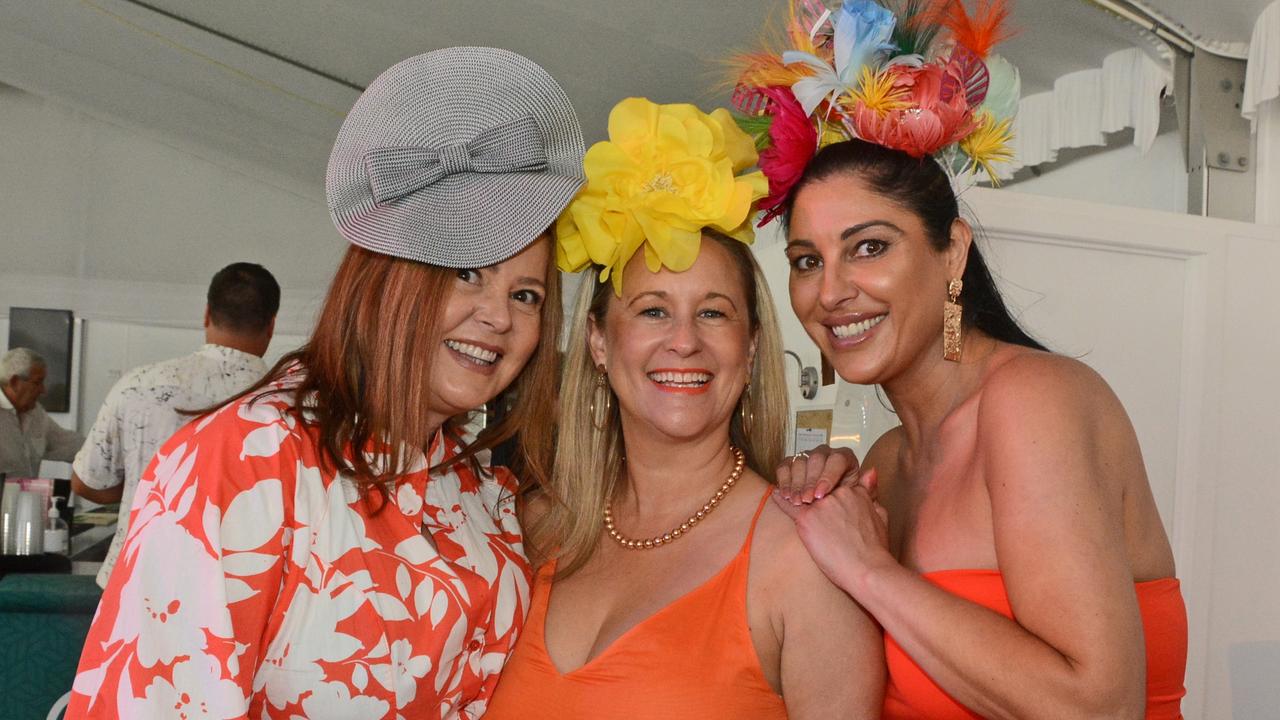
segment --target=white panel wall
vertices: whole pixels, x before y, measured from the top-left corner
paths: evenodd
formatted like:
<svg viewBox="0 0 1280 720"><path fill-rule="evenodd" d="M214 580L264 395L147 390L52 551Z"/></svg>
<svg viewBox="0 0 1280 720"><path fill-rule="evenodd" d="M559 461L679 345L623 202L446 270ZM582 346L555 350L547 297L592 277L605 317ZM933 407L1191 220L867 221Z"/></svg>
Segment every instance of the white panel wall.
<svg viewBox="0 0 1280 720"><path fill-rule="evenodd" d="M1090 364L1107 379L1133 418L1162 517L1171 535L1190 616L1188 690L1184 711L1188 718L1275 718L1280 701L1280 411L1280 305L1273 280L1280 269L1280 228L978 189L965 196L988 234L984 248L1005 294L1030 330L1050 347ZM778 302L786 345L814 365L819 356L790 311L786 287L787 269L776 227L762 232L756 250ZM826 387L815 401L801 401L793 388L792 405L833 406L838 394Z"/></svg>
<svg viewBox="0 0 1280 720"><path fill-rule="evenodd" d="M81 363L78 411L58 418L65 426L87 429L111 384L125 371L138 365L191 352L204 341L201 326L208 281L214 272L232 261L260 262L276 276L282 287L282 304L271 354L275 356L298 345L310 330L318 305L345 245L329 221L320 178L303 187L263 168L259 174L241 164L233 167L193 146L179 148L36 96L0 84L0 215L7 219L0 231L0 342L6 341L9 306L68 308L84 321L79 356Z"/></svg>

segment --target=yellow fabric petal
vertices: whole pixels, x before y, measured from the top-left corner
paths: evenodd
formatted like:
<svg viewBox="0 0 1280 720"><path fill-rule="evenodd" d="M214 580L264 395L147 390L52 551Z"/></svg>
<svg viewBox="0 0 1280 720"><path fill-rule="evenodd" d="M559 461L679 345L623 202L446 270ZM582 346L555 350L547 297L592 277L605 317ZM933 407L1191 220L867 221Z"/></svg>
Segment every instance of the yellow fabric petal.
<svg viewBox="0 0 1280 720"><path fill-rule="evenodd" d="M745 244L750 245L754 243L755 235L755 230L752 217L748 217L740 226L731 230L726 232L727 235Z"/></svg>
<svg viewBox="0 0 1280 720"><path fill-rule="evenodd" d="M696 260L701 244L701 227L697 230L691 230L679 228L672 228L666 246L658 248L658 252L662 259L663 265L675 272L682 272L690 268Z"/></svg>
<svg viewBox="0 0 1280 720"><path fill-rule="evenodd" d="M755 165L758 161L758 156L753 139L737 125L728 111L721 107L711 113L711 117L723 128L725 151L732 162L734 172L740 172Z"/></svg>
<svg viewBox="0 0 1280 720"><path fill-rule="evenodd" d="M564 272L577 272L585 268L590 262L590 258L582 241L582 237L573 221L570 213L564 213L556 220L555 227L557 267Z"/></svg>
<svg viewBox="0 0 1280 720"><path fill-rule="evenodd" d="M622 100L611 110L608 121L608 133L611 143L624 143L629 139L650 136L658 116L659 106L644 98L633 97Z"/></svg>

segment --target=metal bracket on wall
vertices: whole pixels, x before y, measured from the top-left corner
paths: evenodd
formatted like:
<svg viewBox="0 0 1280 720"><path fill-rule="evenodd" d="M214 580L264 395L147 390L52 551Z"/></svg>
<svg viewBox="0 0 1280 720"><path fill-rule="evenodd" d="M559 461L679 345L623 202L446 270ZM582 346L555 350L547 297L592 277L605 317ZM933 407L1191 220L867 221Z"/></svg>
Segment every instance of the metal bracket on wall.
<svg viewBox="0 0 1280 720"><path fill-rule="evenodd" d="M819 389L818 374L817 369L812 366L805 366L799 355L793 351L785 350L785 354L794 358L799 365L800 375L800 386L802 398L807 400L815 398Z"/></svg>
<svg viewBox="0 0 1280 720"><path fill-rule="evenodd" d="M1196 51L1190 55L1180 55L1175 64L1176 100L1189 176L1188 187L1188 213L1250 222L1254 220L1254 140L1249 123L1240 114L1245 74L1245 61Z"/></svg>

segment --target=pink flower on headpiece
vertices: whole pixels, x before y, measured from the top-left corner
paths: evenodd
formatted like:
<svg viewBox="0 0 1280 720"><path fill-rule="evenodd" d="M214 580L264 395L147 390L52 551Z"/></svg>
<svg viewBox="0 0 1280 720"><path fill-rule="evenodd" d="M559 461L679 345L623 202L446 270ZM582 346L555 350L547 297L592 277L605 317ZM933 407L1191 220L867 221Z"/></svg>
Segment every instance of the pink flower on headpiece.
<svg viewBox="0 0 1280 720"><path fill-rule="evenodd" d="M917 67L900 66L893 69L895 86L907 89L908 93L906 97L909 107L879 113L859 103L851 115L845 115L846 126L859 137L865 140L906 152L914 157L922 157L932 154L972 132L976 124L963 92L944 92L944 84L957 82L941 66L932 63Z"/></svg>
<svg viewBox="0 0 1280 720"><path fill-rule="evenodd" d="M805 168L817 150L818 136L812 121L802 107L790 88L775 86L760 89L761 93L770 99L766 111L773 117L768 131L770 146L759 154L758 166L768 179L769 193L759 204L759 208L766 212L757 227L762 227L770 221L783 213L786 199L791 189L801 177Z"/></svg>

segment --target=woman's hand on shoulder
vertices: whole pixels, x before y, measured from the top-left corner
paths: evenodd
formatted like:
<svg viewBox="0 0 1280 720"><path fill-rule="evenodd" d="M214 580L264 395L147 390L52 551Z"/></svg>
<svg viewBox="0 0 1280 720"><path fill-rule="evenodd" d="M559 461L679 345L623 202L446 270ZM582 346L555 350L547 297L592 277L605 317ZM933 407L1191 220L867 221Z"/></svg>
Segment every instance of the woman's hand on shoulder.
<svg viewBox="0 0 1280 720"><path fill-rule="evenodd" d="M851 449L845 448L833 448L824 444L785 458L775 470L775 480L781 498L796 505L812 502L827 496L835 487L859 483L860 467L858 459Z"/></svg>
<svg viewBox="0 0 1280 720"><path fill-rule="evenodd" d="M775 470L775 482L781 497L795 505L807 504L826 497L835 487L861 485L873 500L879 500L883 481L892 477L886 478L884 469L895 467L901 438L901 425L889 430L876 440L861 463L852 449L823 445L785 458ZM882 471L873 479L864 470L873 467Z"/></svg>
<svg viewBox="0 0 1280 720"><path fill-rule="evenodd" d="M887 511L874 498L862 483L838 487L822 501L805 505L794 505L774 494L775 504L794 522L797 535L814 562L833 583L856 598L861 581L879 569L896 563L889 550ZM872 469L866 472L862 481L874 488L878 471Z"/></svg>
<svg viewBox="0 0 1280 720"><path fill-rule="evenodd" d="M830 497L816 504L799 508L780 502L778 509L766 508L760 527L763 536L758 541L770 551L759 555L768 558L761 586L768 589L770 612L779 642L778 678L789 716L796 720L811 718L879 718L885 679L882 635L872 618L847 594L829 580L802 543L798 530L784 513L788 510L803 511L829 503ZM854 491L849 488L836 488L835 496Z"/></svg>

